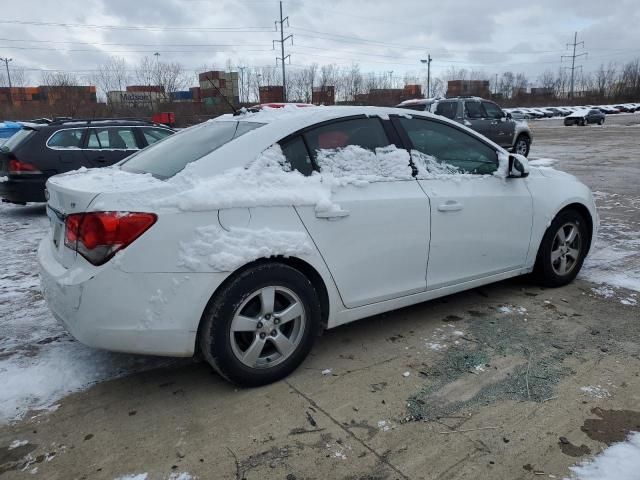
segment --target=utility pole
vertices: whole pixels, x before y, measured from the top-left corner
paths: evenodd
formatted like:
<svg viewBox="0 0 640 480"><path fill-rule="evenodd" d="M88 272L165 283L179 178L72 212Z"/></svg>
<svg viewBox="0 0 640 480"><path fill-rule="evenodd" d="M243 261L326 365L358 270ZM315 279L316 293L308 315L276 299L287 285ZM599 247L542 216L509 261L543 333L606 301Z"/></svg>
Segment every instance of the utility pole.
<svg viewBox="0 0 640 480"><path fill-rule="evenodd" d="M432 57L428 53L427 59L421 59L421 63L426 64L427 64L427 98L430 98L430 65L432 61Z"/></svg>
<svg viewBox="0 0 640 480"><path fill-rule="evenodd" d="M281 57L276 57L276 65L278 64L278 60L280 60L282 65L282 76L283 98L283 102L287 102L286 82L285 61L288 57L290 63L290 55L285 56L284 49L285 40L292 39L292 45L293 43L293 35L289 35L286 37L284 37L284 22L286 21L288 27L289 25L288 16L283 18L283 14L282 1L279 2L280 12L280 20L275 21L277 31L278 27L278 23L280 27L280 40L273 40L272 43L274 47L276 42L281 43Z"/></svg>
<svg viewBox="0 0 640 480"><path fill-rule="evenodd" d="M8 63L12 61L14 59L5 57L6 58L0 58L0 61L4 61L6 69L9 88L9 92L10 102L13 106L12 87L10 73L8 65Z"/></svg>
<svg viewBox="0 0 640 480"><path fill-rule="evenodd" d="M574 34L574 42L566 45L567 47L572 46L573 48L573 54L571 55L561 56L561 61L565 58L571 58L572 62L571 67L564 67L571 70L570 93L569 98L574 98L575 72L575 68L582 68L582 66L576 67L575 64L575 59L578 57L585 56L589 53L583 52L579 54L576 54L576 47L581 44L584 49L584 41L577 42L577 31Z"/></svg>
<svg viewBox="0 0 640 480"><path fill-rule="evenodd" d="M494 91L494 95L497 95L498 91L498 75L496 72L495 76Z"/></svg>

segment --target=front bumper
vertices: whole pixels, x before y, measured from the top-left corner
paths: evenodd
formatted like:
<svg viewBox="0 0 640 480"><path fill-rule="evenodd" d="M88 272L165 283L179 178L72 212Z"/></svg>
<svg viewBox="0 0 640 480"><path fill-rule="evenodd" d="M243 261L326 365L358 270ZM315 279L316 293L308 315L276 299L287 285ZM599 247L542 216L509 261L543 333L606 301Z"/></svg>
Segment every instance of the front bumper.
<svg viewBox="0 0 640 480"><path fill-rule="evenodd" d="M41 243L38 250L41 283L44 297L55 318L62 323L71 335L85 345L106 350L130 353L180 357L193 356L198 325L206 304L214 290L209 289L219 281L218 277L164 273L125 273L117 267L117 258L100 267L86 267L80 258L77 265L67 269L58 262L53 253L51 240L47 237Z"/></svg>

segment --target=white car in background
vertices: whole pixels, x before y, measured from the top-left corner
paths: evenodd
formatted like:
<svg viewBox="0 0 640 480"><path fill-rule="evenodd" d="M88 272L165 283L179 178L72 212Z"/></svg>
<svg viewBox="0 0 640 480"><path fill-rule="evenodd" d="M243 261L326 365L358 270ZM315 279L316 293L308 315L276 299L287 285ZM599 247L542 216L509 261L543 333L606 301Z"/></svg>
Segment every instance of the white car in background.
<svg viewBox="0 0 640 480"><path fill-rule="evenodd" d="M550 169L528 168L526 158L512 155L474 131L448 119L425 112L373 107L287 107L221 117L185 130L143 150L114 167L69 173L49 179L47 189L51 233L40 245L38 254L44 295L54 314L81 343L108 350L171 356L193 356L198 350L221 375L238 385L257 386L283 378L303 361L320 331L369 316L531 272L546 286L560 286L574 280L595 238L597 225L594 201L588 188L570 175Z"/></svg>

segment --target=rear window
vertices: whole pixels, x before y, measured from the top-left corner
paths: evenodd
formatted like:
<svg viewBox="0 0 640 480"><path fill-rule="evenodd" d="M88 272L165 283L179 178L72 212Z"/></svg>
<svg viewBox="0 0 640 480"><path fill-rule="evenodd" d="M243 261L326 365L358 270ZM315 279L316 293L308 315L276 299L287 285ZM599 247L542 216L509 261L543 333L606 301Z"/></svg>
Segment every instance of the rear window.
<svg viewBox="0 0 640 480"><path fill-rule="evenodd" d="M187 164L192 163L240 136L263 125L262 123L246 122L218 121L220 122L205 122L168 137L144 149L130 157L121 165L123 170L134 172L150 173L154 176L161 179L170 178L185 168Z"/></svg>
<svg viewBox="0 0 640 480"><path fill-rule="evenodd" d="M6 141L0 148L0 150L5 151L12 151L22 143L32 136L35 132L31 129L26 129L24 128L19 130Z"/></svg>
<svg viewBox="0 0 640 480"><path fill-rule="evenodd" d="M434 113L445 117L450 119L454 119L456 117L458 104L457 102L439 102L437 105Z"/></svg>

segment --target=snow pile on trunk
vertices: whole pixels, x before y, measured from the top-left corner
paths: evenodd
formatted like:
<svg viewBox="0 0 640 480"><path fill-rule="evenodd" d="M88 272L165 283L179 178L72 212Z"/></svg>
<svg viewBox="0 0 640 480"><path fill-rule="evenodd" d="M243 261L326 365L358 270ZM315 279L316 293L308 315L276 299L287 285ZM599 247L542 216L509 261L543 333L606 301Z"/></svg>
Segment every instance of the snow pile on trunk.
<svg viewBox="0 0 640 480"><path fill-rule="evenodd" d="M243 228L236 228L226 231L215 225L196 228L194 241L182 242L179 253L181 265L193 271L199 271L206 265L217 271L232 271L241 266L254 260L279 255L284 256L305 255L312 252L312 245L306 234L298 232L276 231L269 229L252 230Z"/></svg>
<svg viewBox="0 0 640 480"><path fill-rule="evenodd" d="M161 181L155 178L149 173L135 173L124 171L117 167L95 168L89 169L83 167L73 171L57 175L50 178L49 182L54 185L73 190L102 192L123 191L135 189L143 189L157 187L162 185Z"/></svg>
<svg viewBox="0 0 640 480"><path fill-rule="evenodd" d="M570 468L572 474L570 478L564 480L637 480L640 476L640 433L634 431L625 442L614 444L592 459Z"/></svg>

